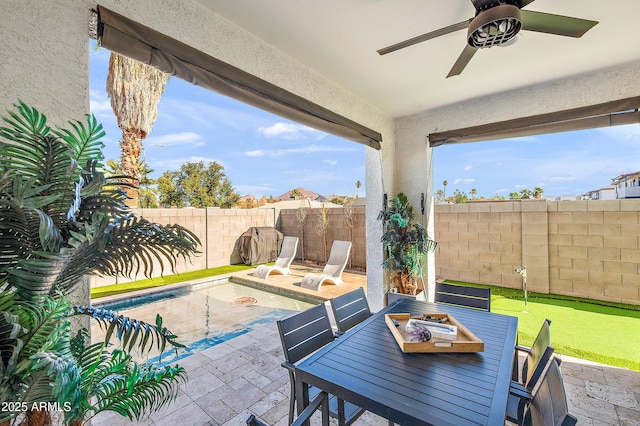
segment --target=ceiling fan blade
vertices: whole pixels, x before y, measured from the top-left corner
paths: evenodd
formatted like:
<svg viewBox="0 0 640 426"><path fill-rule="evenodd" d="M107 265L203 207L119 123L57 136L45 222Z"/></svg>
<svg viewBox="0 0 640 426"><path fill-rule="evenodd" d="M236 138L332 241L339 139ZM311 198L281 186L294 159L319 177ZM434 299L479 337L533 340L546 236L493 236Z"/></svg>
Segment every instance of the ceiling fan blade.
<svg viewBox="0 0 640 426"><path fill-rule="evenodd" d="M528 11L522 10L522 29L532 31L558 35L579 38L599 22L587 20L577 18L551 14L547 13Z"/></svg>
<svg viewBox="0 0 640 426"><path fill-rule="evenodd" d="M519 0L519 7L521 8L525 7L534 1L535 0Z"/></svg>
<svg viewBox="0 0 640 426"><path fill-rule="evenodd" d="M469 45L466 45L465 48L460 55L447 76L447 78L458 75L462 72L475 54L478 49L473 47Z"/></svg>
<svg viewBox="0 0 640 426"><path fill-rule="evenodd" d="M406 40L381 49L376 51L381 55L384 55L395 51L404 48L447 34L463 29L465 29L469 26L471 19L448 26L435 31L431 32Z"/></svg>

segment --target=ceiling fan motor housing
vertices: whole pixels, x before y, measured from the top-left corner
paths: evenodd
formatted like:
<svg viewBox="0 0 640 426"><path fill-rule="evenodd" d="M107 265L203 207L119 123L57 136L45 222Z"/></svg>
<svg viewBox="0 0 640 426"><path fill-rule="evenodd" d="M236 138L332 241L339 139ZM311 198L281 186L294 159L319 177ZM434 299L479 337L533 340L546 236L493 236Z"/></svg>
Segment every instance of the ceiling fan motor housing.
<svg viewBox="0 0 640 426"><path fill-rule="evenodd" d="M468 44L475 48L487 48L503 44L509 41L519 32L522 27L522 16L519 7L509 4L501 4L489 9L479 11L468 27Z"/></svg>

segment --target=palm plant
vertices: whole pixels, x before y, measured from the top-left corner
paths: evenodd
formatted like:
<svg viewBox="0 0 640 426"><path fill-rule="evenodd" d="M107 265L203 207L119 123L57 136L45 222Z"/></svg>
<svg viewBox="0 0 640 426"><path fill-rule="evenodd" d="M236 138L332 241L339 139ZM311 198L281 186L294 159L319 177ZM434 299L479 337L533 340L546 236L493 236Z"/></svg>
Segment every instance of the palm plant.
<svg viewBox="0 0 640 426"><path fill-rule="evenodd" d="M183 368L176 366L162 369L152 366L141 366L131 361L126 352L135 348L144 353L156 345L162 352L167 344L177 347L176 337L164 326L159 315L154 325L128 318L106 310L71 306L67 295L91 273L115 276L143 273L150 277L157 266L163 272L166 262L173 270L179 258L186 258L195 253L199 242L193 233L182 227L173 225L162 226L134 216L125 204L120 178L107 177L101 172L103 127L90 115L85 122L70 122L71 129L51 129L37 110L19 101L16 111L1 119L8 125L0 128L0 315L0 402L10 402L18 410L0 412L0 424L5 424L23 411L32 425L37 414L43 414L36 404L56 402L65 409L66 422L81 423L88 411L113 410L131 418L139 418L147 411L156 409L175 398L179 381L187 379ZM72 340L70 318L73 314L94 317L107 331L107 337L100 347ZM107 344L113 334L122 341L123 353L106 350Z"/></svg>
<svg viewBox="0 0 640 426"><path fill-rule="evenodd" d="M392 289L400 293L415 295L417 290L417 280L423 276L422 261L426 253L435 249L437 243L429 237L425 228L419 223L415 222L413 208L404 193L399 193L390 199L387 207L379 213L378 220L382 220L383 232L381 239L384 250L384 259L382 265L383 269L392 271L394 274L392 278Z"/></svg>

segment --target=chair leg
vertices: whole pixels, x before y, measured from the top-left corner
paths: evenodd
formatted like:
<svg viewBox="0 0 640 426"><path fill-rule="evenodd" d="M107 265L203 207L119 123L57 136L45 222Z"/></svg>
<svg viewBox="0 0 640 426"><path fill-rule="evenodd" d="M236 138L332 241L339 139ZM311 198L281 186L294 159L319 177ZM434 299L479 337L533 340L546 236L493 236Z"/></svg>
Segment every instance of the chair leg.
<svg viewBox="0 0 640 426"><path fill-rule="evenodd" d="M346 424L346 419L344 405L344 401L340 399L337 400L338 408L338 425L341 426L345 426Z"/></svg>
<svg viewBox="0 0 640 426"><path fill-rule="evenodd" d="M295 386L294 379L290 377L290 381L291 389L290 394L289 415L289 419L288 424L292 424L294 420L294 416L296 399Z"/></svg>

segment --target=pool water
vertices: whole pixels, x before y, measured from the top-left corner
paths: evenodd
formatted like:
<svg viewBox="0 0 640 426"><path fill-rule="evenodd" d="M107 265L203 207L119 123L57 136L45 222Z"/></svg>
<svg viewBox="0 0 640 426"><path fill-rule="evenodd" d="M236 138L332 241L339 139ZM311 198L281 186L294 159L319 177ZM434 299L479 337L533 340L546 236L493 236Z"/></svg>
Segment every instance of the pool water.
<svg viewBox="0 0 640 426"><path fill-rule="evenodd" d="M228 340L306 309L310 308L314 304L227 281L218 281L171 291L161 292L140 298L96 306L113 310L128 317L154 324L157 312L162 316L164 326L179 337L177 341L185 345L186 349L166 351L161 357L158 351L153 351L143 357L133 354L137 360L145 360L158 365L165 365ZM92 341L97 342L104 338L105 332L94 320L92 324ZM117 339L111 338L112 343L117 343Z"/></svg>

